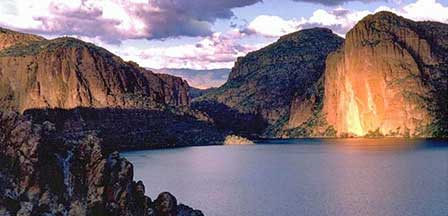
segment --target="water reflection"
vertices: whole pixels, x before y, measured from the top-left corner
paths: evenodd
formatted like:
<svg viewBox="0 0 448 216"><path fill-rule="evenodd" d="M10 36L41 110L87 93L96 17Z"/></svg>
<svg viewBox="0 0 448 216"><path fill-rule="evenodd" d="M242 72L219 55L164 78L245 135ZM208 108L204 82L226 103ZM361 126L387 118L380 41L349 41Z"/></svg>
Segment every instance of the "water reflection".
<svg viewBox="0 0 448 216"><path fill-rule="evenodd" d="M351 138L349 139L295 139L273 140L262 140L257 142L257 144L285 144L318 145L322 144L327 145L334 145L335 149L340 150L359 150L366 151L364 150L383 151L396 151L417 149L442 148L448 148L447 140L429 139L416 139L394 138Z"/></svg>
<svg viewBox="0 0 448 216"><path fill-rule="evenodd" d="M165 150L130 152L124 155L135 164L136 179L144 179L152 197L165 190L175 193L180 201L201 209L208 215L366 215L448 215L448 145L446 141L405 139L348 139L344 140L324 139L302 139L300 140L271 140L248 146L212 146Z"/></svg>

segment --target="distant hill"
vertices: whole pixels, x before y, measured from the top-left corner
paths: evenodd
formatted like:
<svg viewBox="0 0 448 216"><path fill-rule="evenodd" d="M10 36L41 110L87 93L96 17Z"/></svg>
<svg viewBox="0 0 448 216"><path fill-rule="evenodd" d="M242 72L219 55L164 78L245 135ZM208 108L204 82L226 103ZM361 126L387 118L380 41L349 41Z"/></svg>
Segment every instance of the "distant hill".
<svg viewBox="0 0 448 216"><path fill-rule="evenodd" d="M226 68L218 69L205 70L183 69L164 68L160 69L149 69L157 73L161 73L168 74L180 77L184 79L188 82L190 86L200 89L206 89L214 87L218 87L222 85L227 81L230 71L231 70Z"/></svg>
<svg viewBox="0 0 448 216"><path fill-rule="evenodd" d="M294 96L303 94L319 80L325 70L325 62L328 55L339 48L343 43L344 39L334 34L329 29L315 28L300 31L281 37L278 41L266 47L239 58L231 72L228 80L224 85L194 100L193 107L207 113L214 118L215 122L226 125L230 122L238 122L244 124L251 122L247 119L252 119L253 123L243 128L243 135L256 133L255 128L263 130L262 122L272 127L285 121L289 116L291 103ZM243 121L229 121L231 116L240 118L244 117ZM224 111L217 112L217 110L224 110L224 107L228 107L230 115L223 114ZM243 115L234 115L235 111ZM229 126L235 129L235 124ZM252 114L253 118L247 116Z"/></svg>

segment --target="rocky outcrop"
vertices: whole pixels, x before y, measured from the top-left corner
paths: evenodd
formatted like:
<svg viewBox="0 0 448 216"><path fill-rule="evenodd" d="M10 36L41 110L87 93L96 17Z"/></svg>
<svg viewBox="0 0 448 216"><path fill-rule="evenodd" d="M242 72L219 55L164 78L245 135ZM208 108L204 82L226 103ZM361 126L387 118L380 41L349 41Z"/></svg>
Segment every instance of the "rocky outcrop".
<svg viewBox="0 0 448 216"><path fill-rule="evenodd" d="M225 140L224 143L224 145L243 145L254 144L254 142L246 138L235 135L228 135Z"/></svg>
<svg viewBox="0 0 448 216"><path fill-rule="evenodd" d="M106 50L73 38L60 38L52 40L41 40L17 44L0 51L0 107L4 109L15 110L22 112L28 109L43 108L60 108L69 109L77 107L89 107L100 108L109 107L132 108L158 108L168 106L189 106L188 84L181 79L173 76L157 74L139 67L136 63L126 62Z"/></svg>
<svg viewBox="0 0 448 216"><path fill-rule="evenodd" d="M13 31L6 29L0 27L0 50L1 50L17 45L27 45L34 42L45 40L44 38L39 36L28 34Z"/></svg>
<svg viewBox="0 0 448 216"><path fill-rule="evenodd" d="M376 131L384 135L397 136L447 136L447 122L448 58L448 25L431 22L415 22L388 12L381 12L365 18L356 25L347 35L344 47L330 56L327 61L327 69L325 73L325 89L323 105L323 111L329 124L333 125L339 135L348 134L362 136Z"/></svg>
<svg viewBox="0 0 448 216"><path fill-rule="evenodd" d="M200 211L181 205L177 206L177 201L169 201L169 214L166 214L165 206L167 202L164 198L166 193L161 194L155 202L145 195L145 187L141 181L137 182L133 181L133 167L131 163L119 156L118 152L110 152L103 148L102 141L93 134L80 133L60 134L55 131L55 125L49 122L41 124L35 124L14 113L0 113L0 176L0 215L130 215L142 216L147 215L159 216L168 215L204 215ZM169 194L170 200L176 200L173 195Z"/></svg>
<svg viewBox="0 0 448 216"><path fill-rule="evenodd" d="M4 43L5 48L0 50L0 110L15 111L23 113L41 123L50 120L56 124L58 132L70 133L83 131L88 132L93 131L110 146L114 146L115 150L154 148L179 146L217 144L223 142L224 136L216 129L211 120L205 114L190 109L190 100L188 83L180 78L165 74L157 74L140 67L136 63L124 61L120 58L104 49L74 38L60 38L49 40L36 36L5 30L1 30L0 38L14 38L8 44Z"/></svg>
<svg viewBox="0 0 448 216"><path fill-rule="evenodd" d="M257 51L250 53L246 56L238 59L230 74L228 81L222 86L195 100L196 107L204 107L200 103L212 103L221 104L239 112L245 114L252 114L254 117L259 116L271 126L278 124L282 126L286 118L288 119L291 103L295 95L300 95L304 94L306 90L315 84L317 80L321 77L325 69L325 60L328 54L338 49L344 40L327 29L316 28L301 31L281 37L277 42ZM259 133L262 133L265 128L263 128ZM207 108L203 110L207 113ZM233 131L238 132L235 128Z"/></svg>

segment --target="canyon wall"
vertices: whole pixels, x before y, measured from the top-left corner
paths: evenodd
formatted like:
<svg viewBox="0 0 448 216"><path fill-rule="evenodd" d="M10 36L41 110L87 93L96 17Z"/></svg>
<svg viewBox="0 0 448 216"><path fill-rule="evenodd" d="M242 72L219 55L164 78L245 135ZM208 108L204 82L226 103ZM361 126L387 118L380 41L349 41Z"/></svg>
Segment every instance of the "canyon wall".
<svg viewBox="0 0 448 216"><path fill-rule="evenodd" d="M225 135L218 131L206 115L190 109L189 84L180 78L165 74L157 74L140 67L136 63L124 61L117 56L104 49L77 39L67 37L48 40L37 36L1 29L0 34L0 90L0 110L19 112L31 117L40 123L50 120L55 123L57 131L69 133L87 131L95 131L99 137L105 140L108 146L116 150L154 148L195 145L219 144L223 142Z"/></svg>
<svg viewBox="0 0 448 216"><path fill-rule="evenodd" d="M446 117L446 97L448 69L447 65L448 47L448 25L429 22L414 22L388 12L381 12L365 18L348 32L343 48L329 56L324 77L324 91L323 112L328 123L334 127L339 135L352 135L361 136L374 132L384 135L399 136L432 136L436 130L445 130L446 124L439 120ZM435 121L443 124L435 125Z"/></svg>
<svg viewBox="0 0 448 216"><path fill-rule="evenodd" d="M3 109L17 110L21 112L31 108L62 108L69 109L77 107L91 107L100 108L109 107L132 108L154 108L162 106L189 106L188 84L181 79L173 76L156 74L139 67L136 63L126 62L106 50L73 38L59 38L52 40L42 40L13 46L0 51L0 104ZM0 38L8 38L8 33L2 33Z"/></svg>

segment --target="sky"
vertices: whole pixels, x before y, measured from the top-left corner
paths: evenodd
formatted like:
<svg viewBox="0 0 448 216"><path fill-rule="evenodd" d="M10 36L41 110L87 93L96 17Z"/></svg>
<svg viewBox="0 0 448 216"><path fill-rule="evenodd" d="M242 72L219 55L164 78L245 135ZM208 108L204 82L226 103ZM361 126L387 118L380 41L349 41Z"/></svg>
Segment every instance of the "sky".
<svg viewBox="0 0 448 216"><path fill-rule="evenodd" d="M358 21L369 14L384 10L391 11L407 18L420 21L427 20L448 23L448 0L0 0L0 26L24 32L41 35L50 39L63 36L75 37L102 46L126 60L132 60L144 67L153 68L185 68L200 69L231 68L237 58L276 41L280 36L303 29L315 27L327 27L342 36Z"/></svg>

